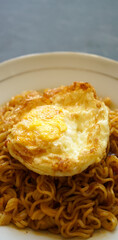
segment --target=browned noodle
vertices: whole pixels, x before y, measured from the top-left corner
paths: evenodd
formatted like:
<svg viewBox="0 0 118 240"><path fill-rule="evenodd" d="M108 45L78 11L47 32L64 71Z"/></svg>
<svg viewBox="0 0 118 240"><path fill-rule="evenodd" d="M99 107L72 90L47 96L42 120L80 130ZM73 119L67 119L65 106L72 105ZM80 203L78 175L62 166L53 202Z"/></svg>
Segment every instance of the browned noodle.
<svg viewBox="0 0 118 240"><path fill-rule="evenodd" d="M10 222L14 224L19 228L24 228L28 226L31 228L36 230L41 229L47 229L54 233L60 233L65 237L74 237L76 236L86 238L90 237L93 234L94 230L102 227L110 231L114 230L117 224L118 212L118 151L118 110L112 111L110 109L110 151L106 159L103 159L100 163L91 166L86 170L80 174L70 177L61 177L41 176L27 169L20 163L11 157L8 152L6 144L6 138L14 123L16 123L21 117L24 111L30 110L33 106L33 101L35 98L35 104L38 104L39 95L38 92L33 91L25 93L14 98L0 109L0 225L8 225Z"/></svg>

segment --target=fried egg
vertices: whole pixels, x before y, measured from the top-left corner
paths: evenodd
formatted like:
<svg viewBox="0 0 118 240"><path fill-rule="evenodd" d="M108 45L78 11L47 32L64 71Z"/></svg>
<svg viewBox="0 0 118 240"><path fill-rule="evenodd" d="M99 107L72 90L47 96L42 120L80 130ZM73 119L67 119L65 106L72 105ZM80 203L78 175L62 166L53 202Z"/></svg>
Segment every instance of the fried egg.
<svg viewBox="0 0 118 240"><path fill-rule="evenodd" d="M69 176L80 173L92 164L100 162L106 155L106 152L109 140L109 113L108 109L103 102L99 100L93 87L88 83L83 83L75 82L70 86L63 86L59 88L45 90L40 98L38 105L34 103L32 108L25 112L22 117L12 128L7 138L7 145L9 153L16 159L26 166L29 169L39 174L55 176Z"/></svg>

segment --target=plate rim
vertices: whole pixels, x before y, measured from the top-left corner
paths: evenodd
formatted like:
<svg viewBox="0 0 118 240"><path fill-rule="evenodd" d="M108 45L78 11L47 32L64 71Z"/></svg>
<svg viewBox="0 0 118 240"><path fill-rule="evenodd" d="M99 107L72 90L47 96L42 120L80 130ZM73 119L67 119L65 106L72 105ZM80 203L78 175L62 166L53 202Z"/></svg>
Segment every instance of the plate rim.
<svg viewBox="0 0 118 240"><path fill-rule="evenodd" d="M16 57L11 58L7 60L5 60L1 62L0 63L0 67L6 64L13 63L11 62L18 61L24 59L33 58L31 57L36 57L40 56L39 57L43 56L46 57L46 56L48 57L54 55L54 56L58 55L73 56L73 55L83 57L81 56L91 58L98 59L102 61L107 61L105 62L111 63L118 64L118 61L111 58L105 57L101 55L89 53L84 52L80 52L66 51L51 51L53 52L48 51L50 52L37 53L33 53L22 55L20 55Z"/></svg>
<svg viewBox="0 0 118 240"><path fill-rule="evenodd" d="M79 52L70 52L59 51L55 52L35 53L20 56L13 58L10 59L0 63L0 68L1 72L0 79L0 83L23 73L25 73L33 71L51 69L70 69L95 72L115 79L118 80L118 61L108 58L94 54L85 53ZM30 70L29 71L29 66L31 66Z"/></svg>

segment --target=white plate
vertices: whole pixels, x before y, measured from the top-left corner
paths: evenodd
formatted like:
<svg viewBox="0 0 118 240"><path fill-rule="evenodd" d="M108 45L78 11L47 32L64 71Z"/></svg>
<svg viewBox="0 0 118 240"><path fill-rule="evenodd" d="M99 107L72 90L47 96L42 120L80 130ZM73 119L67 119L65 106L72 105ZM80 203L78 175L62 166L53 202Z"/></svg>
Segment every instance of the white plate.
<svg viewBox="0 0 118 240"><path fill-rule="evenodd" d="M15 95L25 90L36 89L40 89L56 87L62 85L68 85L75 81L79 81L90 82L95 88L99 96L109 96L116 105L118 104L118 62L108 59L94 55L75 53L58 53L38 54L25 56L18 58L10 60L0 64L0 104L5 102ZM59 236L55 236L46 232L42 232L40 231L37 233L31 230L19 230L9 226L7 227L0 227L0 240L4 239L7 240L40 240L63 239ZM118 240L118 227L114 232L110 233L103 230L97 231L91 239L92 240L104 239L111 240L111 238Z"/></svg>

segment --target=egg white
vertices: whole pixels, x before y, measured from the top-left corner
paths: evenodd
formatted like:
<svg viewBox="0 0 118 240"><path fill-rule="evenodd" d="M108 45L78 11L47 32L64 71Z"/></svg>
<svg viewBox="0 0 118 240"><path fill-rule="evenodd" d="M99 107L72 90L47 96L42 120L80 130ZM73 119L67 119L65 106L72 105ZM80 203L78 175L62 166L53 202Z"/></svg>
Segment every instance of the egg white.
<svg viewBox="0 0 118 240"><path fill-rule="evenodd" d="M8 137L8 142L7 144L9 152L14 158L18 160L28 168L35 172L42 174L56 176L69 176L80 173L92 164L101 161L101 159L105 157L109 138L109 113L108 109L103 102L99 100L95 95L94 89L88 84L84 83L77 83L68 87L64 87L57 89L45 92L43 96L45 104L42 106L35 107L23 116L22 120L17 123L12 129ZM46 99L48 99L48 104L46 104ZM48 116L52 110L52 115Z"/></svg>

